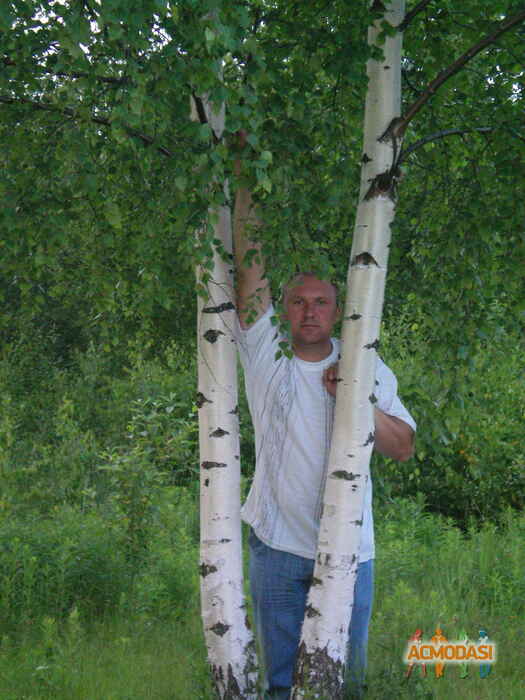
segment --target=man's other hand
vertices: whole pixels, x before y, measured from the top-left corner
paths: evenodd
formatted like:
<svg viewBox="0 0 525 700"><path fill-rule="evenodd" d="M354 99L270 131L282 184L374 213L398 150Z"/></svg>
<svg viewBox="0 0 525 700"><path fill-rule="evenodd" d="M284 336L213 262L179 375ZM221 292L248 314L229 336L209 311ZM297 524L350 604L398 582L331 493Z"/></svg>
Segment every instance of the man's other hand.
<svg viewBox="0 0 525 700"><path fill-rule="evenodd" d="M338 363L335 363L324 370L322 380L325 387L330 394L335 398L337 390L337 383L340 381L338 377Z"/></svg>
<svg viewBox="0 0 525 700"><path fill-rule="evenodd" d="M411 427L399 418L386 414L377 407L374 407L375 439L374 449L383 455L399 461L406 461L414 455L414 432ZM341 380L338 375L338 362L324 370L322 380L325 387L332 397L336 397L337 385Z"/></svg>

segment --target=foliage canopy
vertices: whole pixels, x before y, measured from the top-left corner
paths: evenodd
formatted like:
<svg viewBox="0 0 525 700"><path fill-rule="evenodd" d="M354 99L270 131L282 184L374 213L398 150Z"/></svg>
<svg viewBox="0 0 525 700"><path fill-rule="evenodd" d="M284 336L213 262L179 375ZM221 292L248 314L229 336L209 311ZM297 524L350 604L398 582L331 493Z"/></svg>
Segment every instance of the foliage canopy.
<svg viewBox="0 0 525 700"><path fill-rule="evenodd" d="M67 324L88 337L108 323L129 333L131 327L178 322L178 331L187 334L194 262L210 253L211 239L205 236L196 246L193 233L210 203L223 200L222 188L208 186L231 175L233 133L244 127L249 134L252 185L264 208L266 249L274 282L315 258L322 272L343 277L357 192L366 47L366 25L371 20L365 2L349 9L345 1L300 3L255 1L239 4L210 0L170 2L148 0L133 6L119 0L96 2L4 2L1 13L0 137L5 159L2 168L2 245L3 293L10 306L49 314L51 322ZM517 26L473 59L434 96L408 133L401 202L393 250L387 312L399 312L400 299L414 293L434 335L449 342L461 327L467 345L499 304L507 321L522 290L519 260L524 258L522 177L523 147L523 68L519 59L524 27ZM514 0L491 3L490 8L470 0L458 8L454 2L428 3L405 30L404 99L410 105L437 73L520 7ZM205 93L217 104L227 102L226 139L217 144L208 126L188 120L189 95ZM409 154L410 144L450 129L458 134L433 140Z"/></svg>
<svg viewBox="0 0 525 700"><path fill-rule="evenodd" d="M194 265L211 255L211 227L197 241L194 231L204 223L209 204L224 202L223 181L231 176L237 130L248 131L248 178L264 213L263 243L273 287L304 266L342 280L345 274L358 186L369 15L366 3L320 2L185 0L148 0L132 5L121 0L50 2L12 0L0 6L0 140L3 155L0 182L2 342L5 351L29 346L32 338L45 338L46 348L61 360L93 341L108 350L142 342L155 350L175 336L180 346L193 344ZM407 402L423 422L421 462L432 449L444 460L460 434L456 417L471 403L469 373L479 369L483 348L492 343L521 343L524 322L525 202L523 195L524 107L523 28L521 23L489 45L439 89L410 125L406 136L385 306L388 362L401 352L410 367L410 348L416 345L421 372L409 383ZM521 7L515 0L484 3L426 2L407 26L404 39L403 94L405 107L413 103L436 75ZM225 138L218 143L208 125L189 121L189 96L207 93L213 102L227 104Z"/></svg>

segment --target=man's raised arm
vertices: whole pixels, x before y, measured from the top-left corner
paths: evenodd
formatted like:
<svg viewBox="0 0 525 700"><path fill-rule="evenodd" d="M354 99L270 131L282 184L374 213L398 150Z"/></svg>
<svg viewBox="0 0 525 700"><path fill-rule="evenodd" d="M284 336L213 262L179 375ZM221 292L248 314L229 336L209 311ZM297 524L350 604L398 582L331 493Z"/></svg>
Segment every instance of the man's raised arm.
<svg viewBox="0 0 525 700"><path fill-rule="evenodd" d="M256 214L251 194L245 186L240 186L236 192L233 225L234 247L234 256L236 272L236 297L238 314L241 327L245 329L252 325L269 307L271 300L269 284L265 276L265 269L260 244L249 240L248 235L256 228L260 227L261 223ZM239 146L244 147L246 143L246 135L240 131L239 138ZM241 173L241 163L238 158L235 163L235 173L238 178Z"/></svg>

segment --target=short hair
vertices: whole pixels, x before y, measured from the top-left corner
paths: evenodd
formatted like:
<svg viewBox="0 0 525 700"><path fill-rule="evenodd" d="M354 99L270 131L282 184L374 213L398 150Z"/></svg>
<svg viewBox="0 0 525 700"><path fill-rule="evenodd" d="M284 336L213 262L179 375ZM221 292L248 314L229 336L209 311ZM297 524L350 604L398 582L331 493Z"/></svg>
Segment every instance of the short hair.
<svg viewBox="0 0 525 700"><path fill-rule="evenodd" d="M339 290L337 282L333 279L324 279L318 275L315 271L305 270L297 273L286 282L281 285L281 300L284 302L285 297L290 288L299 278L306 277L314 277L317 279L328 282L334 290L335 294L335 300L337 305L339 297Z"/></svg>

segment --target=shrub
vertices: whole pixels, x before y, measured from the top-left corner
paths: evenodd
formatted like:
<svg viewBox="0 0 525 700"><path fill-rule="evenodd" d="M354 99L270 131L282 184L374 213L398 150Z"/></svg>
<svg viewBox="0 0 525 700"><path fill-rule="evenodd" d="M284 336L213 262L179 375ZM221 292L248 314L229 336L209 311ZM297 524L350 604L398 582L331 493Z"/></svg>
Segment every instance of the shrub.
<svg viewBox="0 0 525 700"><path fill-rule="evenodd" d="M129 572L124 558L123 533L119 528L96 513L82 514L67 506L56 511L53 517L28 519L6 518L0 523L0 618L4 626L9 627L23 623L32 623L46 615L62 619L76 604L80 613L87 618L117 608L121 593L129 586Z"/></svg>
<svg viewBox="0 0 525 700"><path fill-rule="evenodd" d="M400 337L386 332L386 361L396 372L403 401L418 422L415 459L401 464L376 456L374 462L374 480L377 494L387 500L396 496L413 496L422 492L429 509L452 517L466 530L470 520L498 520L508 507L522 509L525 505L525 449L523 439L523 429L525 413L525 394L523 390L523 349L521 339L506 335L497 343L480 342L475 352L447 366L440 363L444 350L434 351L431 345L415 333Z"/></svg>
<svg viewBox="0 0 525 700"><path fill-rule="evenodd" d="M132 603L134 610L155 618L184 618L192 608L198 616L199 594L198 557L198 496L197 489L172 487L163 491L162 498L156 510L148 554L135 580Z"/></svg>

